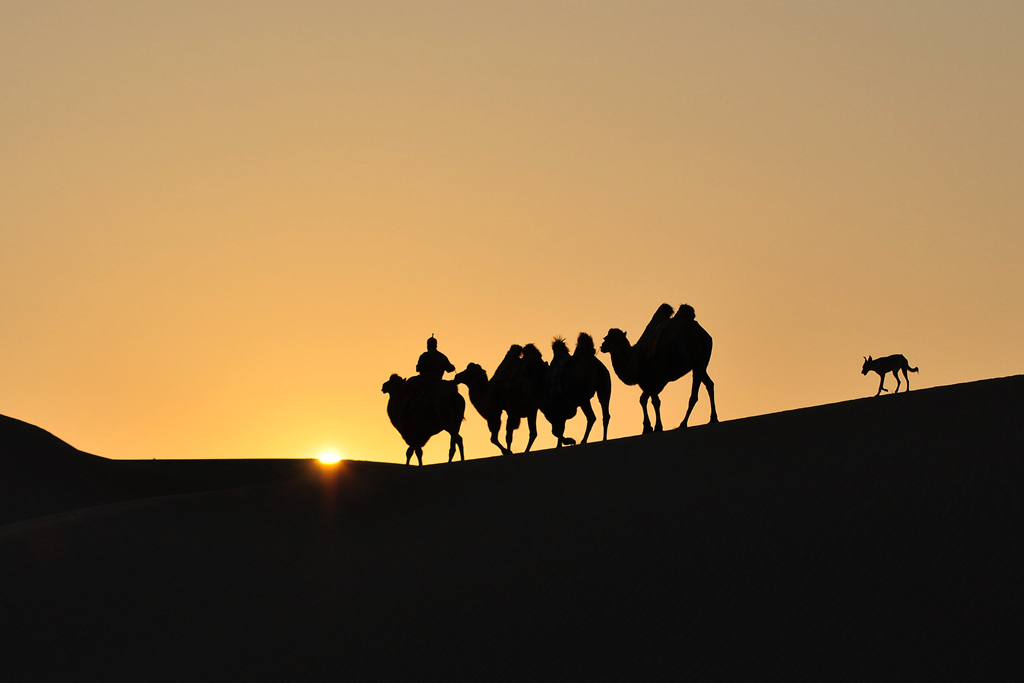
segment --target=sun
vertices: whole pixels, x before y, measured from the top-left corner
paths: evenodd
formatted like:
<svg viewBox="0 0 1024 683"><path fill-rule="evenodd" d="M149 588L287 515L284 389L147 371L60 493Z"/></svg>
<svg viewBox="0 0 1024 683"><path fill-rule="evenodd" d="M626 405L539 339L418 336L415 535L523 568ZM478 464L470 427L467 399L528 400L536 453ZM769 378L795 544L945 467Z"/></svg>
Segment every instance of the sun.
<svg viewBox="0 0 1024 683"><path fill-rule="evenodd" d="M343 459L340 455L331 452L327 452L322 454L317 458L320 463L327 465L331 465L339 463Z"/></svg>

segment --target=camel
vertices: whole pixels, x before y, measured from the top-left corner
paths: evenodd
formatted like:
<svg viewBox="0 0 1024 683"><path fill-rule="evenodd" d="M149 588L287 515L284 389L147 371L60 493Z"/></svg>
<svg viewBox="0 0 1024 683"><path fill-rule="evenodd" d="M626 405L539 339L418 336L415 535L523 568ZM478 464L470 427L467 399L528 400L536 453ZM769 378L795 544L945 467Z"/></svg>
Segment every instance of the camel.
<svg viewBox="0 0 1024 683"><path fill-rule="evenodd" d="M487 423L491 436L491 442L497 445L502 455L512 455L513 431L520 426L523 416L528 420L529 438L525 451L529 452L537 436L536 420L537 406L526 391L523 377L516 372L521 360L522 346L512 345L492 378L488 379L486 371L478 364L470 363L465 370L455 376L454 383L467 385L470 401ZM500 443L498 437L503 412L507 414L506 427L506 446Z"/></svg>
<svg viewBox="0 0 1024 683"><path fill-rule="evenodd" d="M710 424L718 422L714 393L714 384L706 372L712 350L712 337L696 322L694 309L685 303L674 314L671 305L661 304L636 345L631 345L625 332L616 328L610 329L601 346L601 351L611 355L613 368L621 381L628 386L639 385L642 391L640 401L644 416L643 433L660 432L663 428L660 412L661 401L659 395L668 383L680 378L692 371L693 383L687 412L679 428L686 427L692 411L697 402L700 384L704 384L711 402ZM648 398L653 405L656 418L653 428L647 410Z"/></svg>
<svg viewBox="0 0 1024 683"><path fill-rule="evenodd" d="M911 368L906 357L900 354L874 359L870 356L864 358L864 363L862 367L862 374L866 376L869 371L875 371L880 377L880 385L875 397L888 390L884 388L884 381L887 373L891 371L898 384L893 393L897 394L901 385L898 372L902 370L906 385L905 393L910 390L908 372L916 373L920 370L916 367Z"/></svg>
<svg viewBox="0 0 1024 683"><path fill-rule="evenodd" d="M454 382L432 380L419 376L405 379L393 373L388 381L383 384L381 392L389 394L387 413L392 423L408 445L406 466L410 464L413 452L417 455L419 466L423 465L423 447L432 435L445 431L450 434L449 464L452 460L457 446L461 460L465 461L462 437L459 433L465 410L465 400L459 393Z"/></svg>
<svg viewBox="0 0 1024 683"><path fill-rule="evenodd" d="M585 333L580 333L574 353L570 355L564 339L556 338L552 345L554 356L550 365L544 361L539 350L532 343L523 347L523 370L530 388L530 392L541 411L552 426L552 433L556 438L558 447L565 445L575 445L575 440L564 436L565 422L576 415L577 409L581 409L587 420L587 425L581 444L587 442L596 419L591 403L592 397L596 394L602 409L603 425L603 440L607 440L608 426L610 421L609 406L611 387L610 373L601 361L597 358L592 337Z"/></svg>

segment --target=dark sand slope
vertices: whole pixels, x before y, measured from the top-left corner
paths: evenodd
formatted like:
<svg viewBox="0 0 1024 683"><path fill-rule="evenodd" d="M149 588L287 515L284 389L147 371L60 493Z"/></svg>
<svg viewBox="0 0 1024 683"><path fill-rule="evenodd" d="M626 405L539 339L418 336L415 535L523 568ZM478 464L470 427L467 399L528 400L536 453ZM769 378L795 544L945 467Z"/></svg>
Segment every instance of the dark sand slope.
<svg viewBox="0 0 1024 683"><path fill-rule="evenodd" d="M1024 377L1015 377L874 398L581 447L422 468L348 462L332 477L301 477L228 490L148 498L0 526L0 660L6 680L560 680L800 679L811 680L1015 680L1024 662L1024 426Z"/></svg>
<svg viewBox="0 0 1024 683"><path fill-rule="evenodd" d="M79 451L47 431L21 421L0 415L0 524L71 510L152 496L221 489L306 476L315 468L311 462L298 460L223 460L135 461L111 460Z"/></svg>

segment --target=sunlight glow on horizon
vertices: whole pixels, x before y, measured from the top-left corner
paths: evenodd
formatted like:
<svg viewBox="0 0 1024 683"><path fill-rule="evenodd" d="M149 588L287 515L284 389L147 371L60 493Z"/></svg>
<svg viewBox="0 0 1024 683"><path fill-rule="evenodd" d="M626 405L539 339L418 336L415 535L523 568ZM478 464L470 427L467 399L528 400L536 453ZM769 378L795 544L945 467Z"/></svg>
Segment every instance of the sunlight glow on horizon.
<svg viewBox="0 0 1024 683"><path fill-rule="evenodd" d="M709 371L722 421L873 395L878 383L860 375L862 357L902 353L922 371L913 389L1021 373L1024 332L1024 88L1024 12L1011 0L861 3L608 2L508 3L372 1L220 4L97 0L70 13L61 3L16 0L0 9L0 173L0 413L37 425L80 449L109 458L319 458L339 445L357 460L405 463L407 446L388 418L382 384L392 372L409 378L430 334L459 371L474 361L492 375L511 344L535 343L549 361L551 338L589 332L597 344L613 326L637 340L659 305L689 303L715 343ZM640 392L612 375L610 439L641 432ZM467 459L496 456L485 422L467 399L463 436ZM679 424L687 407L688 377L662 393L664 424ZM448 438L439 434L424 449L427 464L447 460ZM533 450L555 447L549 424L541 417ZM689 424L707 423L710 403L703 390ZM582 415L568 422L566 435L582 437ZM513 451L526 447L526 425L514 434Z"/></svg>
<svg viewBox="0 0 1024 683"><path fill-rule="evenodd" d="M347 459L336 453L332 452L326 452L318 456L317 460L322 464L329 465L335 465L342 461Z"/></svg>

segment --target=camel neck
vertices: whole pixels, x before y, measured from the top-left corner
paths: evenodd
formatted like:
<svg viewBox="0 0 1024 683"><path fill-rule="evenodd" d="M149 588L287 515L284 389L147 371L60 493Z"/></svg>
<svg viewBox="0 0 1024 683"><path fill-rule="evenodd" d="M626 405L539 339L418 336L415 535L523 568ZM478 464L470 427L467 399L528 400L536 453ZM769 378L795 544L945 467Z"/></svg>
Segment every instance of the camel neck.
<svg viewBox="0 0 1024 683"><path fill-rule="evenodd" d="M629 386L637 385L638 381L638 374L634 355L637 349L626 341L624 347L610 352L613 368L616 374L623 383Z"/></svg>
<svg viewBox="0 0 1024 683"><path fill-rule="evenodd" d="M489 411L491 402L490 391L490 381L486 379L477 379L470 382L465 382L469 393L470 400L475 408L482 414Z"/></svg>

